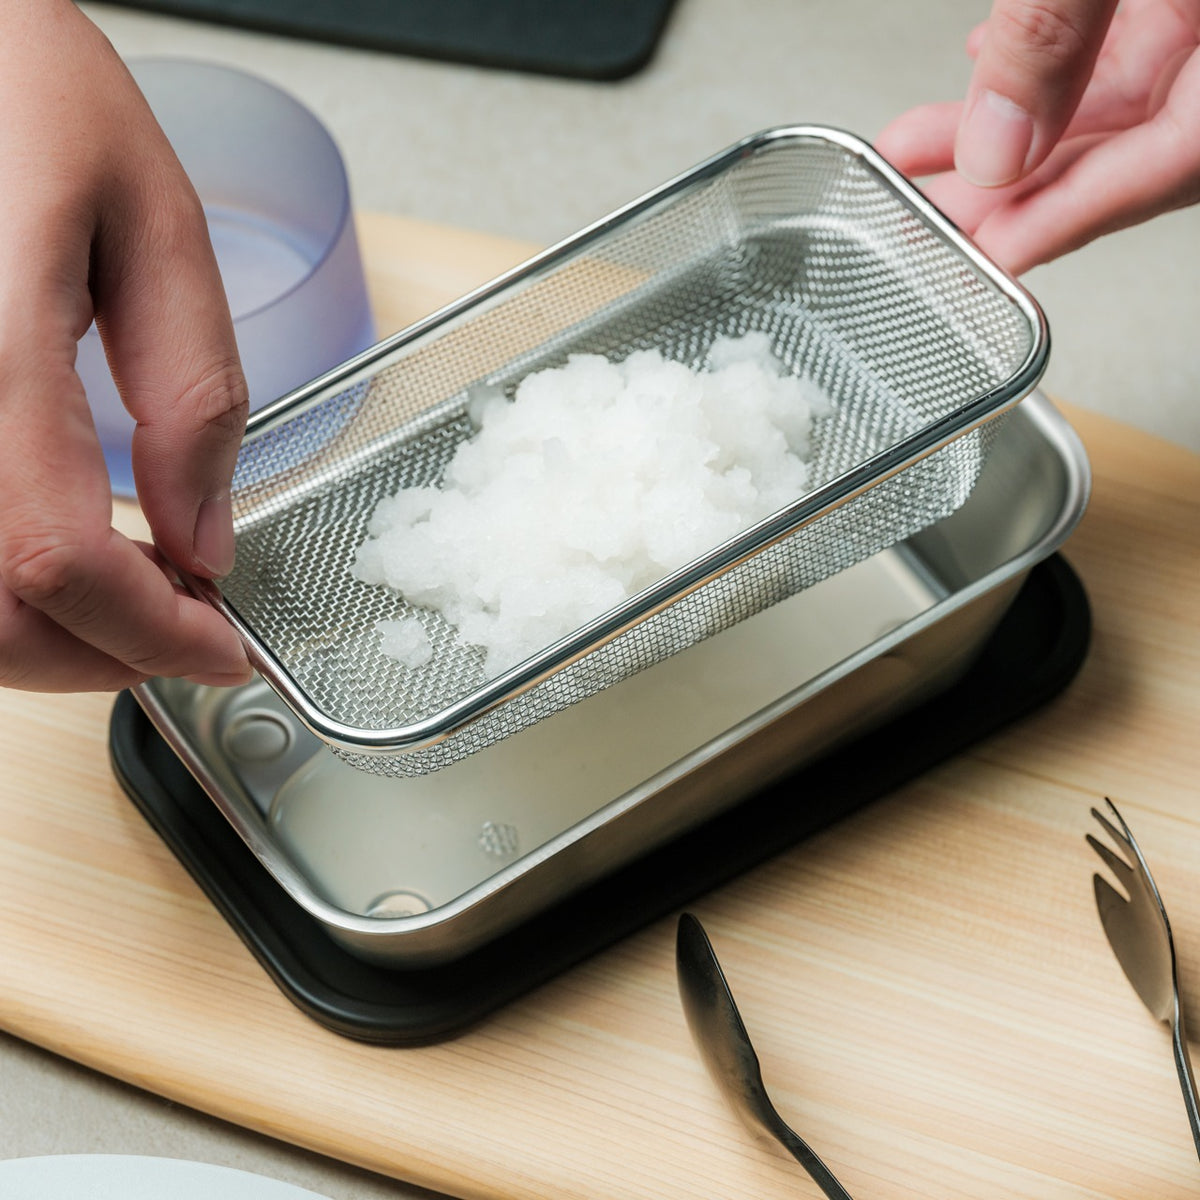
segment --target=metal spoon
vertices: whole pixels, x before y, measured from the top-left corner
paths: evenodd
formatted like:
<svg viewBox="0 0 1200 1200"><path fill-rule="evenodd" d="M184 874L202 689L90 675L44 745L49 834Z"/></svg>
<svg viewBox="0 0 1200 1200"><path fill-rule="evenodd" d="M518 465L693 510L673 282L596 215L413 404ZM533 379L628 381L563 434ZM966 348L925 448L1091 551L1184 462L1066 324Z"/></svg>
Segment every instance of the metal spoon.
<svg viewBox="0 0 1200 1200"><path fill-rule="evenodd" d="M757 1127L773 1137L791 1153L830 1200L852 1200L847 1192L812 1149L782 1120L768 1096L762 1078L760 1064L712 946L698 918L685 912L678 921L676 955L677 977L685 1015L695 1043L710 1074L734 1108L752 1129Z"/></svg>

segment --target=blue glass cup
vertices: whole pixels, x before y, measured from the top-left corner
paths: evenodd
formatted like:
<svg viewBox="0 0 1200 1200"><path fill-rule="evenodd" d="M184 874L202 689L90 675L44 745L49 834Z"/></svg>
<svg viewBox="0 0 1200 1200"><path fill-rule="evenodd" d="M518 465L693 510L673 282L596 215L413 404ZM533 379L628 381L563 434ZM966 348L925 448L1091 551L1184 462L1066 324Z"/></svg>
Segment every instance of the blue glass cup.
<svg viewBox="0 0 1200 1200"><path fill-rule="evenodd" d="M201 198L231 311L253 410L277 398L371 345L376 340L342 158L330 134L306 107L270 83L235 68L193 60L148 59L131 62L129 68ZM134 423L122 405L94 325L79 343L77 370L83 380L115 495L134 495L130 450Z"/></svg>

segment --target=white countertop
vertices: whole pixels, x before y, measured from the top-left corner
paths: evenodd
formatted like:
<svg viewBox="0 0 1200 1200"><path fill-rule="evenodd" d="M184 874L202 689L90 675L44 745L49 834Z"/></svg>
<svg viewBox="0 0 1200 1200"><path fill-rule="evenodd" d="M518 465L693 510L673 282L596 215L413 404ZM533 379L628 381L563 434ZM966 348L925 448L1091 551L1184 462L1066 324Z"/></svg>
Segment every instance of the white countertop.
<svg viewBox="0 0 1200 1200"><path fill-rule="evenodd" d="M82 5L124 55L179 54L243 66L280 84L310 106L332 131L345 156L355 204L544 243L559 239L747 133L793 121L832 124L871 138L892 115L915 103L960 95L969 73L962 43L971 25L987 14L988 0L915 0L903 5L846 0L678 0L658 54L643 72L615 85L573 82L320 45L155 16L100 4ZM1029 275L1025 281L1048 312L1054 342L1046 390L1200 450L1200 357L1194 332L1200 327L1200 293L1191 276L1200 256L1200 209L1192 209L1117 235ZM227 1164L294 1182L340 1200L421 1194L222 1124L0 1035L0 1156L100 1152L165 1155Z"/></svg>

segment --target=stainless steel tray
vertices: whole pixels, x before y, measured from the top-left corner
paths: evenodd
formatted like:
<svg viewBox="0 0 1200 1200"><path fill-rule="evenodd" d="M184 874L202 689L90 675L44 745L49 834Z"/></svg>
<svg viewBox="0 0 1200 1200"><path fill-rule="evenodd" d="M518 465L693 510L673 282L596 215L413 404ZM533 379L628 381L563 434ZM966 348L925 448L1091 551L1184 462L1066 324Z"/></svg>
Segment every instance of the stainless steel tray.
<svg viewBox="0 0 1200 1200"><path fill-rule="evenodd" d="M389 965L423 965L456 958L622 864L732 806L749 793L950 685L968 666L1032 566L1058 548L1083 512L1091 476L1076 435L1043 397L1035 395L1022 403L1003 427L970 499L957 512L909 539L690 649L439 773L410 779L388 779L357 771L332 753L261 680L234 691L201 688L179 680L153 680L136 693L151 719L279 885L353 954Z"/></svg>

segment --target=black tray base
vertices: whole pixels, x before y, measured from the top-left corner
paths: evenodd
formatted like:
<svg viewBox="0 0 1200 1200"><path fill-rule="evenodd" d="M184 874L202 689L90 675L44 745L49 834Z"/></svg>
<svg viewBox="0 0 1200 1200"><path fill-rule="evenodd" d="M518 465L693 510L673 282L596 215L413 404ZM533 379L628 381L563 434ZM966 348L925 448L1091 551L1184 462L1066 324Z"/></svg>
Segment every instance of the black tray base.
<svg viewBox="0 0 1200 1200"><path fill-rule="evenodd" d="M562 971L897 787L1052 698L1073 678L1087 653L1091 615L1083 586L1065 560L1056 554L1036 567L968 674L943 694L762 792L676 841L641 858L473 953L449 964L415 969L384 968L360 961L333 941L318 922L288 897L243 843L158 733L130 693L122 693L115 704L109 733L113 771L131 798L286 995L319 1023L345 1036L376 1043L409 1044L442 1040Z"/></svg>
<svg viewBox="0 0 1200 1200"><path fill-rule="evenodd" d="M311 40L497 68L600 81L623 79L641 69L652 56L675 0L375 0L117 0L131 7Z"/></svg>

